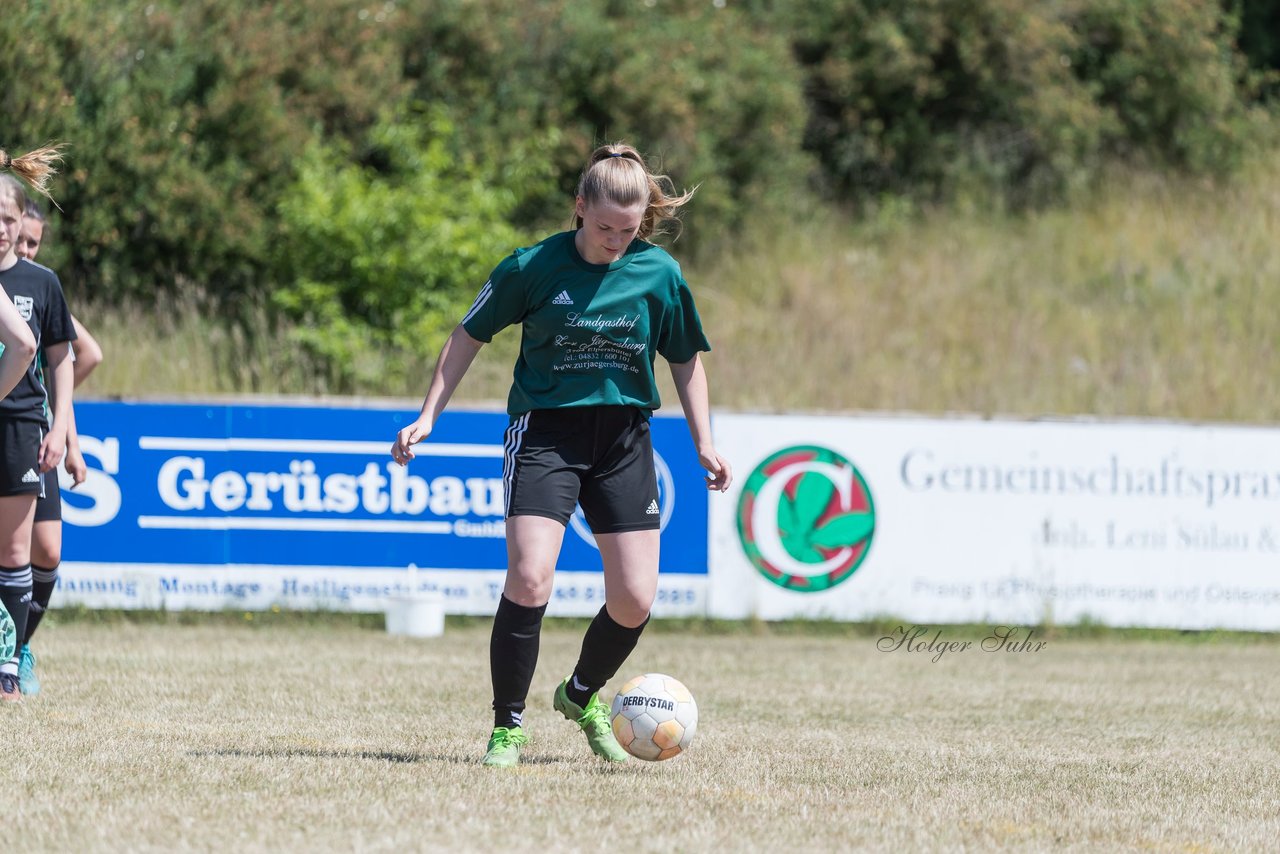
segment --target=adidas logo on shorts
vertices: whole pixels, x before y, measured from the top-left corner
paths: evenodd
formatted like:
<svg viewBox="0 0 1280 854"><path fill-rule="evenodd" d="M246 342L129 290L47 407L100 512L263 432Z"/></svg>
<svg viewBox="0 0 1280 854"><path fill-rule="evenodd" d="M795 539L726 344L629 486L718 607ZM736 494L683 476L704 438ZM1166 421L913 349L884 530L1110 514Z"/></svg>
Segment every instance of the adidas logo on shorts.
<svg viewBox="0 0 1280 854"><path fill-rule="evenodd" d="M572 305L574 304L571 298L567 292L567 290L563 290L552 300L552 304L557 305Z"/></svg>
<svg viewBox="0 0 1280 854"><path fill-rule="evenodd" d="M28 469L28 471L23 475L22 480L23 483L37 483L40 479L33 469Z"/></svg>
<svg viewBox="0 0 1280 854"><path fill-rule="evenodd" d="M646 511L646 515L658 515L660 511L658 503L656 499L651 502Z"/></svg>

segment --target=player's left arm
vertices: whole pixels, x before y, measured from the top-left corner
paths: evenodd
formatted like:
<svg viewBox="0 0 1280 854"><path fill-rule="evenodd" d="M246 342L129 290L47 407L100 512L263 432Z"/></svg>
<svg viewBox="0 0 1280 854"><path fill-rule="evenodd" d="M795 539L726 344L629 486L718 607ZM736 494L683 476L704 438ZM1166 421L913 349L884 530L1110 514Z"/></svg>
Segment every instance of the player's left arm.
<svg viewBox="0 0 1280 854"><path fill-rule="evenodd" d="M73 481L72 488L76 488L87 479L87 465L81 452L73 404L70 408L64 465L65 470L72 476Z"/></svg>
<svg viewBox="0 0 1280 854"><path fill-rule="evenodd" d="M708 489L725 492L732 482L732 472L730 464L714 447L710 425L708 385L705 372L698 353L691 360L681 363L669 363L672 376L701 465L708 471L707 481Z"/></svg>
<svg viewBox="0 0 1280 854"><path fill-rule="evenodd" d="M76 488L87 479L87 465L81 452L75 414L74 403L69 409L63 467L73 478L72 489ZM56 377L49 377L51 395L56 395ZM73 366L79 363L72 357L73 353L69 350L68 360L73 362Z"/></svg>
<svg viewBox="0 0 1280 854"><path fill-rule="evenodd" d="M73 314L71 318L73 327L76 333L75 348L75 356L73 364L74 380L74 385L78 387L103 360L103 353L100 345L96 340Z"/></svg>
<svg viewBox="0 0 1280 854"><path fill-rule="evenodd" d="M52 426L41 444L39 461L42 473L57 468L65 453L74 379L74 368L69 356L69 343L65 341L45 348L46 361L53 378L51 389Z"/></svg>

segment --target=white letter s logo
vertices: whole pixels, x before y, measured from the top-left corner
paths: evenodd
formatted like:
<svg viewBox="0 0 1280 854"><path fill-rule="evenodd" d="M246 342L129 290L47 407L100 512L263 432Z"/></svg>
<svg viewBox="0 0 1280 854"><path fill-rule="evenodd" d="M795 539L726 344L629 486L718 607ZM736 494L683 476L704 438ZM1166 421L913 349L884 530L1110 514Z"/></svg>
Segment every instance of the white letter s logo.
<svg viewBox="0 0 1280 854"><path fill-rule="evenodd" d="M110 438L103 440L81 435L80 440L81 450L86 458L96 458L102 468L89 467L86 479L73 493L79 496L87 496L94 502L88 507L78 507L64 500L62 506L62 514L64 522L82 527L102 526L112 521L120 511L122 500L120 488L113 476L119 473L120 446L118 438ZM59 469L60 487L65 491L70 490L72 481L65 469Z"/></svg>

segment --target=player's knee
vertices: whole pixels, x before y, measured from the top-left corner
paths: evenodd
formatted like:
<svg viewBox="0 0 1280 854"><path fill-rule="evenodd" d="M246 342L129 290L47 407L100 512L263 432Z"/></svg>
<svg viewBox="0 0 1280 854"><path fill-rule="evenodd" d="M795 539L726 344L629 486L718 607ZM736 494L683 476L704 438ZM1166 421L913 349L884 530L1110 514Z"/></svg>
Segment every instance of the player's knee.
<svg viewBox="0 0 1280 854"><path fill-rule="evenodd" d="M545 604L549 601L552 585L550 576L544 579L536 575L527 575L509 572L504 591L504 595L513 602L524 607L538 607Z"/></svg>
<svg viewBox="0 0 1280 854"><path fill-rule="evenodd" d="M38 566L58 566L63 560L63 545L55 540L46 540L38 534L31 539L31 562Z"/></svg>
<svg viewBox="0 0 1280 854"><path fill-rule="evenodd" d="M43 544L37 541L33 541L31 551L31 563L36 566L49 567L57 567L61 561L61 555L60 546L49 544Z"/></svg>
<svg viewBox="0 0 1280 854"><path fill-rule="evenodd" d="M610 617L621 626L628 628L634 628L643 624L648 619L654 598L651 594L647 596L634 594L630 594L610 599L607 603L607 609Z"/></svg>
<svg viewBox="0 0 1280 854"><path fill-rule="evenodd" d="M30 560L30 550L14 544L0 547L0 566L9 567L18 567L25 566Z"/></svg>
<svg viewBox="0 0 1280 854"><path fill-rule="evenodd" d="M33 527L30 552L30 560L35 566L50 567L55 567L60 563L62 539L61 534L61 523L57 521L42 520L36 522Z"/></svg>

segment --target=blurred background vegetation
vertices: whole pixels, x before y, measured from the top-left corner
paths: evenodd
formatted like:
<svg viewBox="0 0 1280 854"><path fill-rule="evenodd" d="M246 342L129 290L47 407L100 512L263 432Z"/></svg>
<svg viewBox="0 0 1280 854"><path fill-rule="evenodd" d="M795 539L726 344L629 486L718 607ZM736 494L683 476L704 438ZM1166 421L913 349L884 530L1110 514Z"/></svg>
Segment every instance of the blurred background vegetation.
<svg viewBox="0 0 1280 854"><path fill-rule="evenodd" d="M1280 321L1257 309L1280 298L1280 139L1280 0L505 0L319 0L266 4L237 0L30 0L7 12L0 34L0 146L19 151L55 139L71 143L42 260L61 274L74 310L100 337L109 358L85 390L91 395L163 396L231 392L420 396L439 345L500 257L567 225L573 187L586 154L599 142L625 139L643 150L681 187L700 186L673 251L685 266L709 328L714 402L733 407L1135 415L1280 421L1280 401L1266 392ZM485 352L459 396L503 399L516 342L511 334Z"/></svg>

